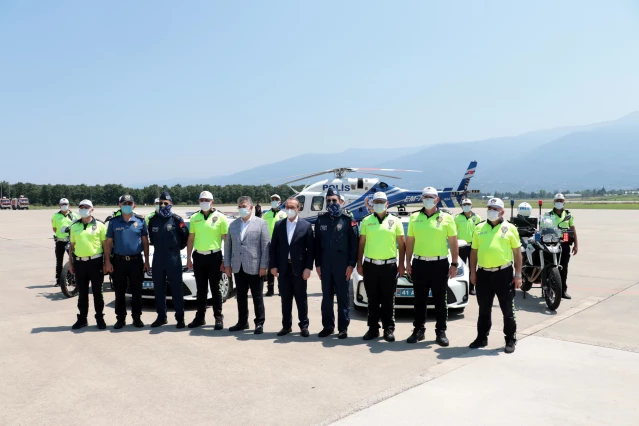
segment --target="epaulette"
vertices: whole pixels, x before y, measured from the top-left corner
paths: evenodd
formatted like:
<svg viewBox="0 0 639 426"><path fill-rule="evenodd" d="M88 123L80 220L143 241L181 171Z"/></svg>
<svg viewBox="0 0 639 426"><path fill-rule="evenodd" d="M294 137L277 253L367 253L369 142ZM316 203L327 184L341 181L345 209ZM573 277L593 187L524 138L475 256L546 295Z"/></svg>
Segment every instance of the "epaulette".
<svg viewBox="0 0 639 426"><path fill-rule="evenodd" d="M177 220L183 220L183 218L175 213L172 213L172 217Z"/></svg>
<svg viewBox="0 0 639 426"><path fill-rule="evenodd" d="M105 222L98 219L94 217L94 220L97 222L101 222L99 223L105 224Z"/></svg>
<svg viewBox="0 0 639 426"><path fill-rule="evenodd" d="M486 220L484 220L478 223L477 225L479 225L483 223L486 223L487 222L487 218Z"/></svg>
<svg viewBox="0 0 639 426"><path fill-rule="evenodd" d="M141 214L134 213L133 216L139 219L144 220L145 218L145 216L143 215L139 215Z"/></svg>
<svg viewBox="0 0 639 426"><path fill-rule="evenodd" d="M445 208L440 208L439 211L440 213L444 213L450 215L452 215L451 211Z"/></svg>
<svg viewBox="0 0 639 426"><path fill-rule="evenodd" d="M70 224L69 227L70 228L77 223L81 221L81 218L79 218L77 219Z"/></svg>

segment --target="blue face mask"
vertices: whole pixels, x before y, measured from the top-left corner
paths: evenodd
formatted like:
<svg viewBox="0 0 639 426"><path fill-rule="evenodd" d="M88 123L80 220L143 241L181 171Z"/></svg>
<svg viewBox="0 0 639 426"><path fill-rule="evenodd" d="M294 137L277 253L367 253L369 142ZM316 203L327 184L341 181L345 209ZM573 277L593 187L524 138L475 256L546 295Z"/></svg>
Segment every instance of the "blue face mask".
<svg viewBox="0 0 639 426"><path fill-rule="evenodd" d="M123 205L121 208L122 213L126 215L132 214L133 210L133 206L127 205Z"/></svg>
<svg viewBox="0 0 639 426"><path fill-rule="evenodd" d="M341 210L342 212L341 205L338 203L332 203L327 205L327 210L331 216L336 217L341 215Z"/></svg>
<svg viewBox="0 0 639 426"><path fill-rule="evenodd" d="M161 206L158 213L161 217L168 218L172 213L171 214L172 205L169 205L165 206Z"/></svg>

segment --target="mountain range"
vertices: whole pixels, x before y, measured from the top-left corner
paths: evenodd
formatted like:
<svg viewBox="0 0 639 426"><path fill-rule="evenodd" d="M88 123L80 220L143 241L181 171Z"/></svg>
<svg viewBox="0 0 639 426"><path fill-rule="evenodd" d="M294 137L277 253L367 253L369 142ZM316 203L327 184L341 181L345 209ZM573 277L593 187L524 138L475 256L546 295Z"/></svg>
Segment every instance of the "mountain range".
<svg viewBox="0 0 639 426"><path fill-rule="evenodd" d="M478 161L477 171L471 183L471 188L489 192L494 191L574 190L603 187L622 189L639 187L639 173L635 163L639 155L639 112L634 112L617 120L586 125L565 127L528 132L520 135L465 142L436 144L418 147L383 149L350 149L339 153L305 154L224 176L215 176L201 179L173 180L155 183L171 185L177 183L184 185L203 183L223 185L232 184L263 184L267 182L277 184L285 182L284 177L311 173L338 167L372 167L422 170L422 173L405 173L402 180L381 179L406 188L419 188L425 186L452 186L457 187L470 161ZM312 183L325 177L308 179Z"/></svg>

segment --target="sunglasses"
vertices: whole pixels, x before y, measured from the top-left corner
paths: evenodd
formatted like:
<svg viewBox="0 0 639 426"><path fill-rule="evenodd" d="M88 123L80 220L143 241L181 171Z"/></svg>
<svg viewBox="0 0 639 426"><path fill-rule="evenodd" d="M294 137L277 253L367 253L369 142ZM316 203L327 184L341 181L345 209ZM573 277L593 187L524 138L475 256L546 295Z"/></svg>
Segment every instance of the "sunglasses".
<svg viewBox="0 0 639 426"><path fill-rule="evenodd" d="M328 199L326 200L327 204L332 204L339 203L339 200L335 199Z"/></svg>
<svg viewBox="0 0 639 426"><path fill-rule="evenodd" d="M122 203L123 207L124 205L129 206L133 206L133 203L131 202L126 202Z"/></svg>
<svg viewBox="0 0 639 426"><path fill-rule="evenodd" d="M161 206L168 206L171 204L168 202L159 202L158 205Z"/></svg>

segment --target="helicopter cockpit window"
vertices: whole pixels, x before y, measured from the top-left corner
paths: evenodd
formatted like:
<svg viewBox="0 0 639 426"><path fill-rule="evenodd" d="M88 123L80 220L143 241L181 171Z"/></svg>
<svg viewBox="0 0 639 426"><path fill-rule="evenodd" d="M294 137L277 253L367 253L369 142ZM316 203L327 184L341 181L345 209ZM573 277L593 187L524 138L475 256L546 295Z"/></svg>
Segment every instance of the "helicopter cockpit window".
<svg viewBox="0 0 639 426"><path fill-rule="evenodd" d="M301 195L296 197L299 203L299 210L302 211L304 210L305 196L304 196Z"/></svg>
<svg viewBox="0 0 639 426"><path fill-rule="evenodd" d="M378 185L378 187L382 189L387 189L389 185L384 182L379 182Z"/></svg>
<svg viewBox="0 0 639 426"><path fill-rule="evenodd" d="M312 199L311 211L321 211L323 210L324 202L324 196L314 196Z"/></svg>

